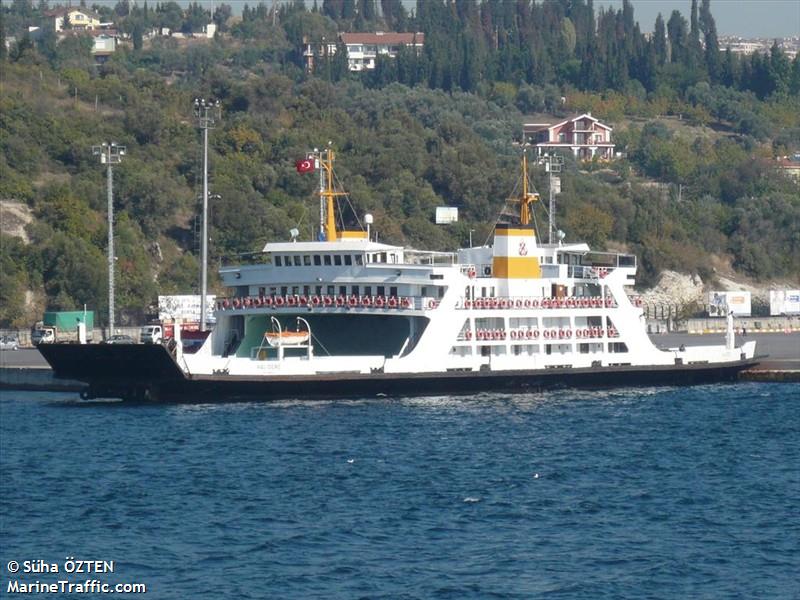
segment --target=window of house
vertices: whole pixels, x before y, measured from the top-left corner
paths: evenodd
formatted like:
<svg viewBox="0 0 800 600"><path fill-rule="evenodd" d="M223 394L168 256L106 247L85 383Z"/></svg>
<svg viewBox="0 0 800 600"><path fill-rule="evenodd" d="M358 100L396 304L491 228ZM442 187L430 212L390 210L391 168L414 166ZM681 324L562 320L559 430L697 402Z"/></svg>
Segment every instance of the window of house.
<svg viewBox="0 0 800 600"><path fill-rule="evenodd" d="M277 256L276 254L275 259L275 265L279 267L282 266L282 261L281 256Z"/></svg>

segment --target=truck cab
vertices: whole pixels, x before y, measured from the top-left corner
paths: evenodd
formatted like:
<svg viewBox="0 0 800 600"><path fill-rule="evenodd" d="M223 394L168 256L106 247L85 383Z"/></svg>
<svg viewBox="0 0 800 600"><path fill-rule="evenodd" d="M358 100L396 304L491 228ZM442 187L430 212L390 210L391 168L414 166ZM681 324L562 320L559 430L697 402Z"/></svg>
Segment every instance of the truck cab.
<svg viewBox="0 0 800 600"><path fill-rule="evenodd" d="M140 342L146 344L160 344L163 340L163 331L161 325L146 325L140 329Z"/></svg>
<svg viewBox="0 0 800 600"><path fill-rule="evenodd" d="M31 335L31 341L35 346L43 343L54 343L56 340L56 333L54 327L41 326L34 329Z"/></svg>

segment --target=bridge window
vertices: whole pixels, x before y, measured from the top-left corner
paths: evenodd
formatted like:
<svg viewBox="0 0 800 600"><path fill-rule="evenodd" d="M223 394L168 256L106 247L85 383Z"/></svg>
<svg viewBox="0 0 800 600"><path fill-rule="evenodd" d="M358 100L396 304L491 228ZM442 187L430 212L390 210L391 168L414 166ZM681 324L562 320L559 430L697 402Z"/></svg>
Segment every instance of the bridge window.
<svg viewBox="0 0 800 600"><path fill-rule="evenodd" d="M398 295L398 288L395 286L391 286L390 289L390 296L395 297Z"/></svg>
<svg viewBox="0 0 800 600"><path fill-rule="evenodd" d="M281 289L281 294L282 296L286 296L288 292L288 288L287 286L283 286L279 289Z"/></svg>
<svg viewBox="0 0 800 600"><path fill-rule="evenodd" d="M293 258L294 266L301 266L301 259L300 255L294 255Z"/></svg>
<svg viewBox="0 0 800 600"><path fill-rule="evenodd" d="M304 255L303 258L303 262L304 266L310 266L311 264L311 259L310 255Z"/></svg>
<svg viewBox="0 0 800 600"><path fill-rule="evenodd" d="M346 296L347 294L347 286L340 286L339 289L339 295L342 296Z"/></svg>
<svg viewBox="0 0 800 600"><path fill-rule="evenodd" d="M282 260L281 256L277 256L276 254L275 259L275 265L279 267L282 266Z"/></svg>
<svg viewBox="0 0 800 600"><path fill-rule="evenodd" d="M331 256L329 255L324 255L323 257L324 261L324 265L329 266L331 265Z"/></svg>
<svg viewBox="0 0 800 600"><path fill-rule="evenodd" d="M377 292L376 292L378 296L384 296L385 294L385 287L383 286L377 286Z"/></svg>
<svg viewBox="0 0 800 600"><path fill-rule="evenodd" d="M362 255L355 255L355 264L360 266L361 265L363 264L363 259Z"/></svg>
<svg viewBox="0 0 800 600"><path fill-rule="evenodd" d="M350 255L345 255L344 258L344 264L349 266L350 265L352 264L352 256Z"/></svg>
<svg viewBox="0 0 800 600"><path fill-rule="evenodd" d="M359 294L359 286L355 285L351 287L351 290L353 295L358 296Z"/></svg>
<svg viewBox="0 0 800 600"><path fill-rule="evenodd" d="M372 287L370 286L365 286L364 291L364 295L367 296L371 296L372 292Z"/></svg>
<svg viewBox="0 0 800 600"><path fill-rule="evenodd" d="M341 266L342 262L341 261L341 256L339 255L335 255L334 258L334 264L337 266Z"/></svg>
<svg viewBox="0 0 800 600"><path fill-rule="evenodd" d="M327 288L327 295L332 296L335 294L335 286L331 285L328 285Z"/></svg>
<svg viewBox="0 0 800 600"><path fill-rule="evenodd" d="M313 257L314 265L316 266L320 266L321 264L321 259L320 255L314 255Z"/></svg>

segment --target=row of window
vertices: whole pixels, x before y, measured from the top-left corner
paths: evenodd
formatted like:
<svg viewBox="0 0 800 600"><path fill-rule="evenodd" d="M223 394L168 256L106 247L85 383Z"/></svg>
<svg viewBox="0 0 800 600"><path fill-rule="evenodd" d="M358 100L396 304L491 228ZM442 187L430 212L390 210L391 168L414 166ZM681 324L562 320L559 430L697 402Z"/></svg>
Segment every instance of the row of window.
<svg viewBox="0 0 800 600"><path fill-rule="evenodd" d="M384 263L395 264L398 262L398 258L395 254L384 252L378 253L369 253L365 255L359 254L326 254L302 255L298 254L292 255L274 255L273 259L275 266L279 267L300 266L347 266L355 265L359 266L363 265L365 256L367 263Z"/></svg>

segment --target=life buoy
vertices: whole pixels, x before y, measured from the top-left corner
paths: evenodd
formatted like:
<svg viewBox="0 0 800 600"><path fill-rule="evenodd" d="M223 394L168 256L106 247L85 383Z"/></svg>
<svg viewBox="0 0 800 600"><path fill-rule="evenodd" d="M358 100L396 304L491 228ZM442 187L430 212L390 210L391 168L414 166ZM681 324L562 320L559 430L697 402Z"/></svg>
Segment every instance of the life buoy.
<svg viewBox="0 0 800 600"><path fill-rule="evenodd" d="M576 338L581 338L583 337L583 333L582 329L577 329L576 332Z"/></svg>
<svg viewBox="0 0 800 600"><path fill-rule="evenodd" d="M475 268L470 268L468 271L468 276L470 279L474 279L476 276L476 272Z"/></svg>
<svg viewBox="0 0 800 600"><path fill-rule="evenodd" d="M431 310L436 308L438 304L436 300L432 299L428 301L428 309Z"/></svg>
<svg viewBox="0 0 800 600"><path fill-rule="evenodd" d="M324 306L329 307L333 305L334 301L332 297L330 296L324 296L323 298L323 302Z"/></svg>
<svg viewBox="0 0 800 600"><path fill-rule="evenodd" d="M480 329L479 328L476 335L477 339L482 340L484 339L484 331Z"/></svg>
<svg viewBox="0 0 800 600"><path fill-rule="evenodd" d="M540 332L537 330L533 330L533 337L534 339L538 339Z"/></svg>
<svg viewBox="0 0 800 600"><path fill-rule="evenodd" d="M477 299L474 304L476 309L482 309L484 304L482 299Z"/></svg>
<svg viewBox="0 0 800 600"><path fill-rule="evenodd" d="M253 306L257 308L261 306L262 304L262 299L258 297L257 297L253 299Z"/></svg>
<svg viewBox="0 0 800 600"><path fill-rule="evenodd" d="M530 308L531 306L531 301L530 299L526 299L524 302L524 307L526 308Z"/></svg>
<svg viewBox="0 0 800 600"><path fill-rule="evenodd" d="M299 305L302 306L306 306L308 303L308 298L305 296L300 296L299 301Z"/></svg>
<svg viewBox="0 0 800 600"><path fill-rule="evenodd" d="M613 300L611 297L607 297L605 300L605 305L607 308L611 308L613 304Z"/></svg>
<svg viewBox="0 0 800 600"><path fill-rule="evenodd" d="M641 307L642 305L642 301L641 297L636 297L635 302L635 306L637 307Z"/></svg>
<svg viewBox="0 0 800 600"><path fill-rule="evenodd" d="M341 307L345 305L345 299L344 297L340 295L339 297L338 295L335 302L337 307Z"/></svg>
<svg viewBox="0 0 800 600"><path fill-rule="evenodd" d="M370 307L372 303L371 297L367 296L363 296L361 300L361 303L363 307Z"/></svg>
<svg viewBox="0 0 800 600"><path fill-rule="evenodd" d="M297 297L292 295L288 296L287 295L286 302L287 306L296 306L297 304Z"/></svg>
<svg viewBox="0 0 800 600"><path fill-rule="evenodd" d="M567 339L571 339L572 335L572 330L568 329L566 329L565 332L565 336Z"/></svg>
<svg viewBox="0 0 800 600"><path fill-rule="evenodd" d="M239 298L235 298L233 301L233 306L236 310L237 309L239 308L241 304Z"/></svg>
<svg viewBox="0 0 800 600"><path fill-rule="evenodd" d="M467 329L465 333L465 339L467 340L471 340L472 336L472 333L470 329Z"/></svg>
<svg viewBox="0 0 800 600"><path fill-rule="evenodd" d="M618 337L618 331L614 328L612 327L609 329L609 333L610 337Z"/></svg>
<svg viewBox="0 0 800 600"><path fill-rule="evenodd" d="M574 308L575 306L575 302L574 298L570 297L571 298L567 298L566 302L566 306L570 308Z"/></svg>
<svg viewBox="0 0 800 600"><path fill-rule="evenodd" d="M409 299L404 297L401 301L401 304L403 308L408 308L410 305L410 303Z"/></svg>
<svg viewBox="0 0 800 600"><path fill-rule="evenodd" d="M398 306L397 298L393 297L390 297L387 303L390 308L394 308Z"/></svg>
<svg viewBox="0 0 800 600"><path fill-rule="evenodd" d="M539 300L537 299L535 299L531 301L531 303L533 308L538 308L539 304Z"/></svg>
<svg viewBox="0 0 800 600"><path fill-rule="evenodd" d="M385 300L383 296L379 296L375 298L375 305L377 308L381 308L385 305Z"/></svg>
<svg viewBox="0 0 800 600"><path fill-rule="evenodd" d="M566 337L566 333L564 329L559 329L558 336L558 337L562 339Z"/></svg>
<svg viewBox="0 0 800 600"><path fill-rule="evenodd" d="M266 297L265 297L263 302L264 306L269 307L271 307L273 303L273 298L269 296L268 296Z"/></svg>
<svg viewBox="0 0 800 600"><path fill-rule="evenodd" d="M516 330L512 330L510 334L511 339L516 340L518 336L518 334Z"/></svg>
<svg viewBox="0 0 800 600"><path fill-rule="evenodd" d="M469 300L465 300L464 304L464 308L466 309L470 309L472 306L472 302Z"/></svg>
<svg viewBox="0 0 800 600"><path fill-rule="evenodd" d="M223 308L227 309L230 305L230 301L228 299L224 299L222 305L223 303Z"/></svg>
<svg viewBox="0 0 800 600"><path fill-rule="evenodd" d="M549 339L551 336L550 330L544 330L543 335L544 338Z"/></svg>
<svg viewBox="0 0 800 600"><path fill-rule="evenodd" d="M533 335L533 331L531 329L527 329L525 333L525 337L528 339L532 339Z"/></svg>
<svg viewBox="0 0 800 600"><path fill-rule="evenodd" d="M311 302L312 306L319 306L320 302L321 304L321 300L318 295L317 297L316 295L311 298Z"/></svg>

